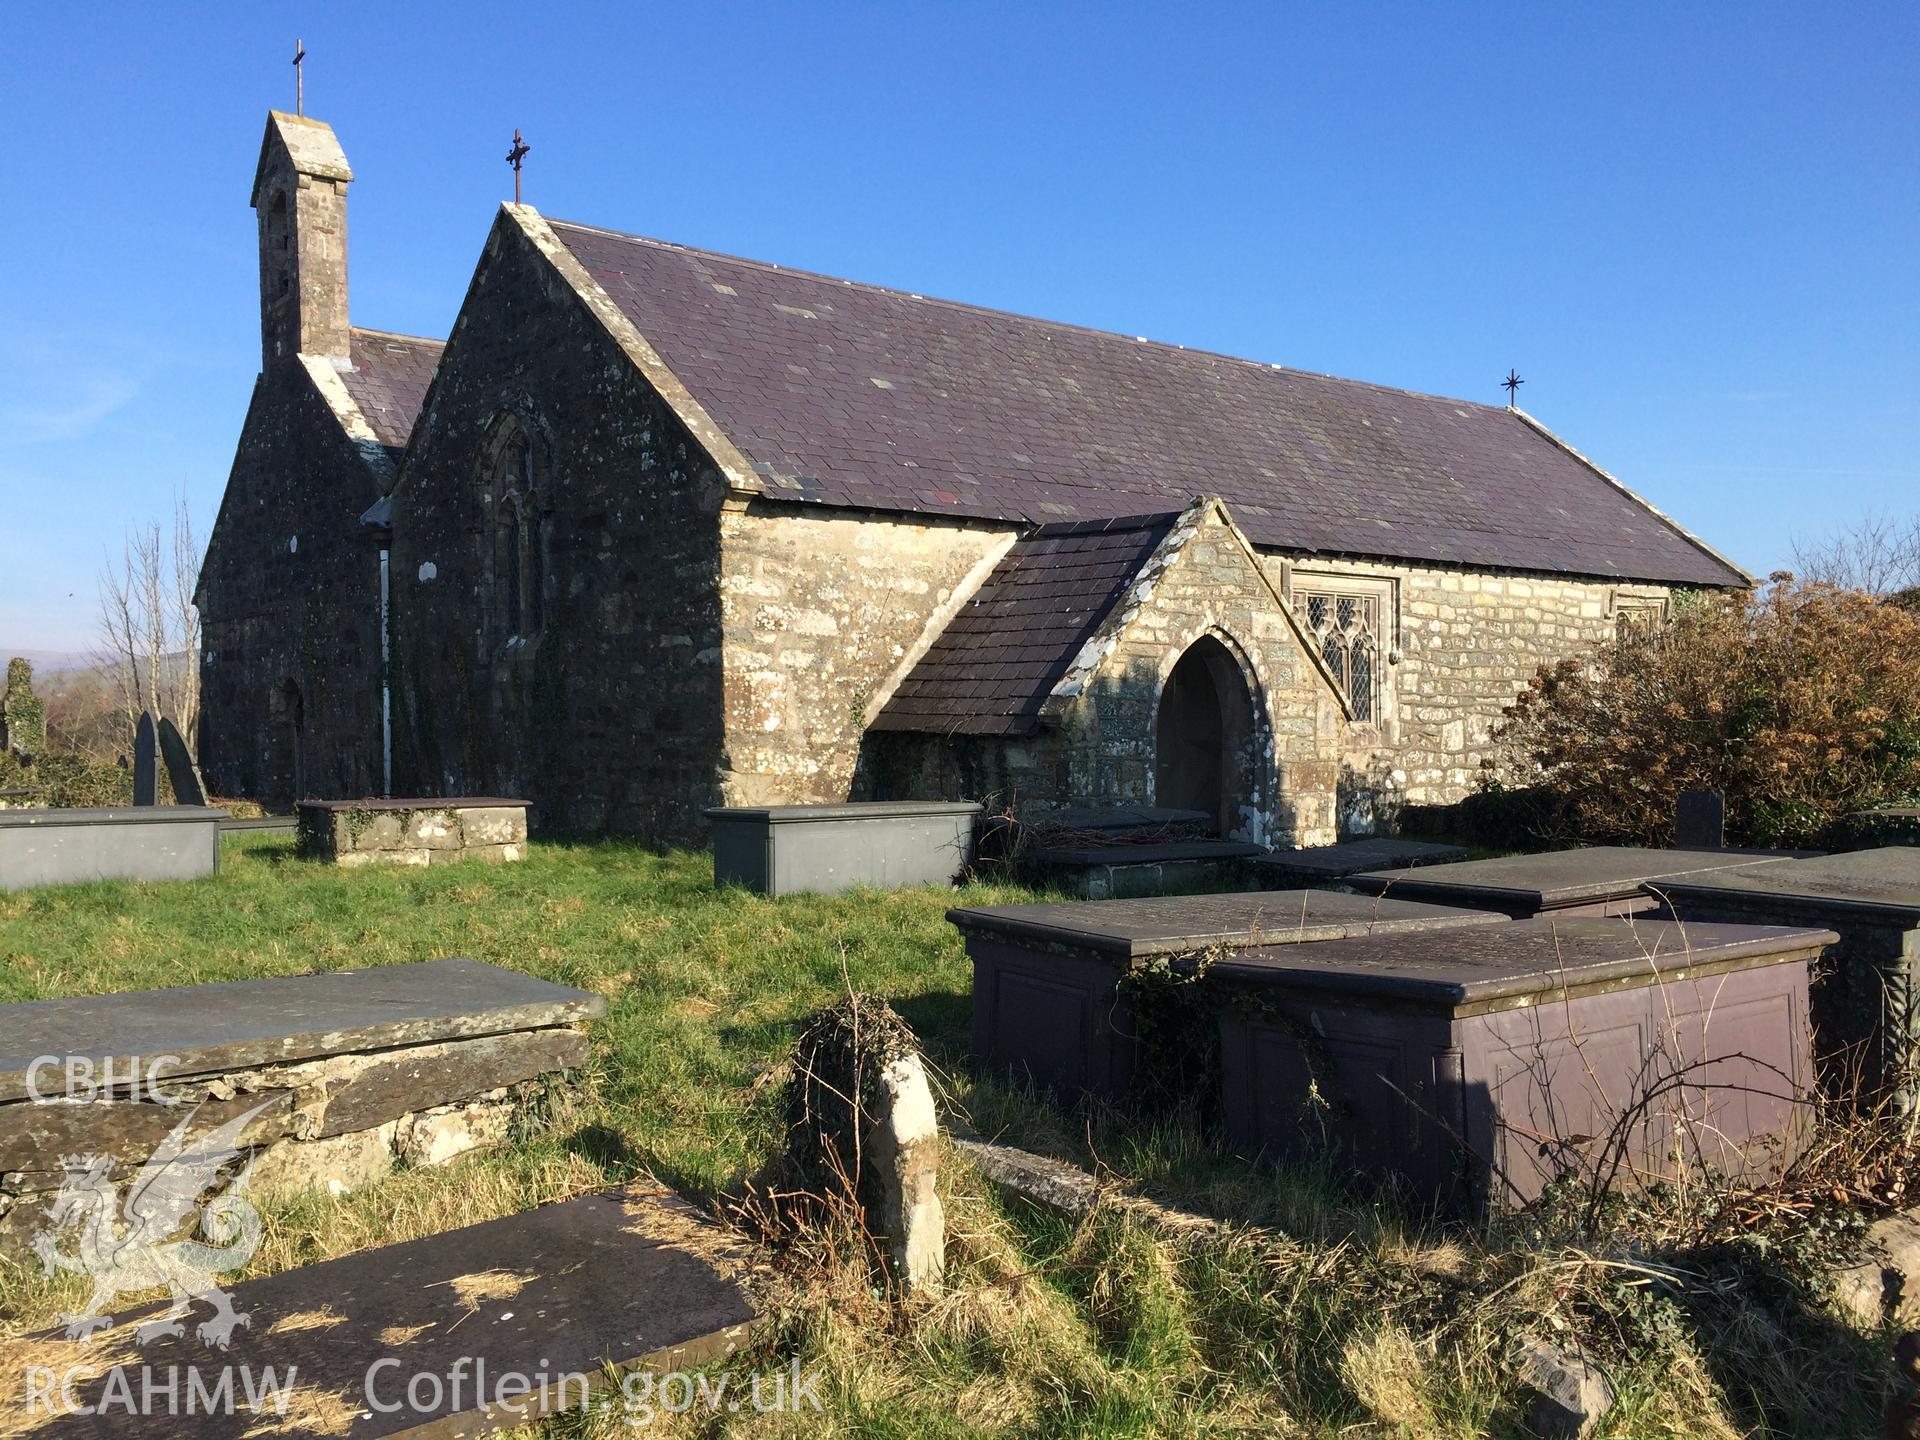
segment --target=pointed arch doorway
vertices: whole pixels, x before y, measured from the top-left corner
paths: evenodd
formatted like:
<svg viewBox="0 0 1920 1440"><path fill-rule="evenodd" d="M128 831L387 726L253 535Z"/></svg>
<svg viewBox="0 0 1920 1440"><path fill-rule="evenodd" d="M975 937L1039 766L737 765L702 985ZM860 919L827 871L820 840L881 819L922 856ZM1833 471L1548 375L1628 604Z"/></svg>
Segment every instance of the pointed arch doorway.
<svg viewBox="0 0 1920 1440"><path fill-rule="evenodd" d="M1202 636L1179 657L1161 690L1155 722L1155 803L1162 807L1202 811L1212 817L1216 834L1228 839L1242 823L1242 808L1252 801L1255 789L1253 745L1255 702L1240 663L1226 645L1213 636Z"/></svg>

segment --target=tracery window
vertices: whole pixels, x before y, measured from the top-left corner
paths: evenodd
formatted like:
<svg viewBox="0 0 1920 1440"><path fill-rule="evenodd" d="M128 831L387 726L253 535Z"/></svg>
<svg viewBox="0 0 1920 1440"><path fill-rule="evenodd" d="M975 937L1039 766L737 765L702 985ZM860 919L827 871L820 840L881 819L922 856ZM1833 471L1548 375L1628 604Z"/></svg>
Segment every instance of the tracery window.
<svg viewBox="0 0 1920 1440"><path fill-rule="evenodd" d="M509 420L492 447L491 495L493 510L493 597L498 632L510 641L537 637L544 625L544 566L549 495L543 493L541 472L532 439L518 423Z"/></svg>
<svg viewBox="0 0 1920 1440"><path fill-rule="evenodd" d="M1666 619L1667 607L1663 599L1620 596L1616 597L1614 611L1616 638L1622 641L1649 636L1661 629Z"/></svg>
<svg viewBox="0 0 1920 1440"><path fill-rule="evenodd" d="M1383 597L1375 592L1329 588L1297 581L1293 601L1296 617L1319 650L1342 693L1347 697L1355 723L1376 724L1381 719L1384 642Z"/></svg>

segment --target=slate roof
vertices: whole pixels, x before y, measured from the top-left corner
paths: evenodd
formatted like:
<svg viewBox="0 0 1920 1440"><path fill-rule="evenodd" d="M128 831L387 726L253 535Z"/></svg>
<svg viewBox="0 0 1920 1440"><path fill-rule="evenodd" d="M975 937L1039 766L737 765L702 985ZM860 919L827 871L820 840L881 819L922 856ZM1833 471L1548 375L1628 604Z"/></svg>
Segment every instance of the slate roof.
<svg viewBox="0 0 1920 1440"><path fill-rule="evenodd" d="M1178 517L1166 514L1111 521L1076 522L1045 526L1015 542L966 605L954 617L870 724L869 729L993 735L1030 734L1040 730L1039 707Z"/></svg>
<svg viewBox="0 0 1920 1440"><path fill-rule="evenodd" d="M397 463L406 445L443 350L444 342L355 327L350 330L350 369L339 370L341 380L382 446Z"/></svg>
<svg viewBox="0 0 1920 1440"><path fill-rule="evenodd" d="M1526 419L1508 410L1345 380L947 302L563 222L551 228L755 468L772 498L1048 524L1180 509L1198 494L1220 495L1253 542L1281 549L1713 586L1745 584L1746 578Z"/></svg>

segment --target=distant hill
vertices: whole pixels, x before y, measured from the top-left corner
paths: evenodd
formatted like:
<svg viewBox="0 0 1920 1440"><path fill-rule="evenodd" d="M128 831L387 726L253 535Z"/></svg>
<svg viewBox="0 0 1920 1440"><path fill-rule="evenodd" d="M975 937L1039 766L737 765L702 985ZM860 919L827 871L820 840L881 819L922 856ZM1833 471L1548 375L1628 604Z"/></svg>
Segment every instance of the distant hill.
<svg viewBox="0 0 1920 1440"><path fill-rule="evenodd" d="M65 672L92 668L94 663L91 657L82 652L61 652L11 647L0 643L0 668L13 657L23 657L32 664L37 675L51 676Z"/></svg>

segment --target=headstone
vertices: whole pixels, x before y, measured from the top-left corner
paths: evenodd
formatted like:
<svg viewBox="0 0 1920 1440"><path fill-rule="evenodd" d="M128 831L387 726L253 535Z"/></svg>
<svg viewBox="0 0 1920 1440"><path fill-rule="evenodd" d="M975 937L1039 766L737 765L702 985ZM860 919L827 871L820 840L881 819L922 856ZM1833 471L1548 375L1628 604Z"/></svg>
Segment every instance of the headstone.
<svg viewBox="0 0 1920 1440"><path fill-rule="evenodd" d="M157 772L158 768L157 742L155 723L151 712L143 711L137 723L134 748L133 781L133 805L138 806L155 806L158 802Z"/></svg>
<svg viewBox="0 0 1920 1440"><path fill-rule="evenodd" d="M205 787L197 765L181 733L170 718L162 717L158 724L158 741L160 750L172 787L176 804L184 806L203 806L207 804Z"/></svg>
<svg viewBox="0 0 1920 1440"><path fill-rule="evenodd" d="M879 1229L888 1237L890 1257L902 1284L910 1291L937 1289L945 1270L945 1219L935 1182L939 1139L935 1106L921 1057L910 1053L885 1066L880 1077L881 1110L870 1141L880 1180L882 1199Z"/></svg>
<svg viewBox="0 0 1920 1440"><path fill-rule="evenodd" d="M1725 796L1721 790L1686 790L1679 795L1676 806L1675 831L1675 847L1683 849L1723 849L1725 840Z"/></svg>

